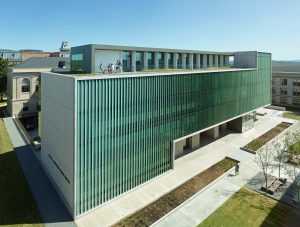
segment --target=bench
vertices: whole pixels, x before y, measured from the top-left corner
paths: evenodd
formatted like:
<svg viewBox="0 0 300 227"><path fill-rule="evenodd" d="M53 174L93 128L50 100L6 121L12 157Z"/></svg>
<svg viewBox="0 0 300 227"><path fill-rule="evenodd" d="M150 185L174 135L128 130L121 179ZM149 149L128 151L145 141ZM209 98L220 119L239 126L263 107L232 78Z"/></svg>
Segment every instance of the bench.
<svg viewBox="0 0 300 227"><path fill-rule="evenodd" d="M267 191L270 186L274 183L274 180L275 182L277 178L272 176L269 176L267 182L267 189L266 186L265 181L262 185L261 190L263 191Z"/></svg>

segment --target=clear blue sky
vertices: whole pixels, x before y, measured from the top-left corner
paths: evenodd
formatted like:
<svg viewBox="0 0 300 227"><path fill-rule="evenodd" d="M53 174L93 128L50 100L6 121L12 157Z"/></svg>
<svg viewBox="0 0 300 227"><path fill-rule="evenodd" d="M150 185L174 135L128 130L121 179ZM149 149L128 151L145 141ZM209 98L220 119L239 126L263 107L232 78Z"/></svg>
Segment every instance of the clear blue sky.
<svg viewBox="0 0 300 227"><path fill-rule="evenodd" d="M112 0L106 1L98 0L15 0L13 1L1 1L0 40L0 48L13 49L24 49L28 48L41 49L48 51L57 51L61 42L65 40L70 42L71 46L75 46L92 43L174 48L223 51L254 50L272 52L273 59L282 60L300 59L300 0L184 0Z"/></svg>

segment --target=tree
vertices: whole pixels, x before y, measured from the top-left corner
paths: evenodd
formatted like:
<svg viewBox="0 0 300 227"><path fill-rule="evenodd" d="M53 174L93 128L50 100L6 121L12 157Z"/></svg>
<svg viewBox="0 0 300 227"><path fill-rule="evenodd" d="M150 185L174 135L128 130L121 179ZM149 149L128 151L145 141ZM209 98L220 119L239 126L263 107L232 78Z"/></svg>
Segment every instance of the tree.
<svg viewBox="0 0 300 227"><path fill-rule="evenodd" d="M285 170L286 168L286 173L289 177L292 182L292 185L296 187L297 191L298 202L300 202L300 167L299 162L298 164L286 165Z"/></svg>
<svg viewBox="0 0 300 227"><path fill-rule="evenodd" d="M274 151L275 145L273 142L265 145L258 150L256 154L255 161L259 166L262 170L264 176L265 182L265 187L267 192L268 185L267 184L269 175L268 174L270 166L273 164L274 158L273 153L274 155L273 149Z"/></svg>
<svg viewBox="0 0 300 227"><path fill-rule="evenodd" d="M283 139L275 143L274 147L275 153L275 159L278 163L279 173L279 177L280 179L282 166L287 155L290 150L290 147L297 141L298 133L294 132L289 132L289 131L285 133Z"/></svg>
<svg viewBox="0 0 300 227"><path fill-rule="evenodd" d="M6 96L7 92L7 68L9 67L9 63L7 59L4 59L0 58L0 101L3 101L3 98Z"/></svg>

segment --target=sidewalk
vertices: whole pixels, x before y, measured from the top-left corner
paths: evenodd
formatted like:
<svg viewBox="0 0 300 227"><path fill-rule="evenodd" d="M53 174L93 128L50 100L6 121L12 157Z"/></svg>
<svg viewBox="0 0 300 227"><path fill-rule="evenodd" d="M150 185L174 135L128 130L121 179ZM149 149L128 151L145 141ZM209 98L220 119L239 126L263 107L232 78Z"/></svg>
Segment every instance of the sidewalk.
<svg viewBox="0 0 300 227"><path fill-rule="evenodd" d="M241 161L240 166L240 174L236 176L234 174L234 170L224 176L205 190L198 193L190 200L178 207L166 216L153 225L158 227L166 226L170 226L174 227L178 226L196 226L200 223L205 219L218 208L226 201L236 192L242 187L247 184L247 182L255 176L260 170L255 164L252 160L253 160L254 155L253 155L241 150L234 153L229 156Z"/></svg>
<svg viewBox="0 0 300 227"><path fill-rule="evenodd" d="M28 146L24 141L11 117L8 118L3 118L7 130L10 137L18 159L24 174L26 178L41 215L44 221L46 227L59 226L69 227L70 226L76 226L72 219L48 178L44 172L33 152L29 144Z"/></svg>
<svg viewBox="0 0 300 227"><path fill-rule="evenodd" d="M228 174L227 174L204 190L199 192L193 197L172 211L157 222L153 226L159 227L170 226L174 227L178 226L196 226L202 222L225 202L236 192L246 185L250 180L258 175L262 171L258 165L254 162L255 155L250 154L242 150L237 151L228 156L240 161L240 173L236 177L233 170ZM278 166L271 166L268 173L278 177ZM297 122L289 129L292 130L299 129L300 127L299 121ZM282 170L281 176L291 181L287 175ZM281 134L277 139L281 140L283 138Z"/></svg>

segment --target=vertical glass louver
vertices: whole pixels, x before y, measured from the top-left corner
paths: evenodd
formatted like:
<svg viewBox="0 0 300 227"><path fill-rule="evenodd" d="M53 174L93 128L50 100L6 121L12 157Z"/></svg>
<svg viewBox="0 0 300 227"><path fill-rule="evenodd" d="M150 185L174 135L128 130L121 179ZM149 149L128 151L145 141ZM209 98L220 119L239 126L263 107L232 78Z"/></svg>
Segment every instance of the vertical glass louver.
<svg viewBox="0 0 300 227"><path fill-rule="evenodd" d="M185 74L154 76L147 76L120 78L77 80L77 118L76 167L76 216L85 212L171 169L172 153L171 145L173 140L270 103L270 94L271 66L270 54L258 53L258 70L227 72Z"/></svg>

